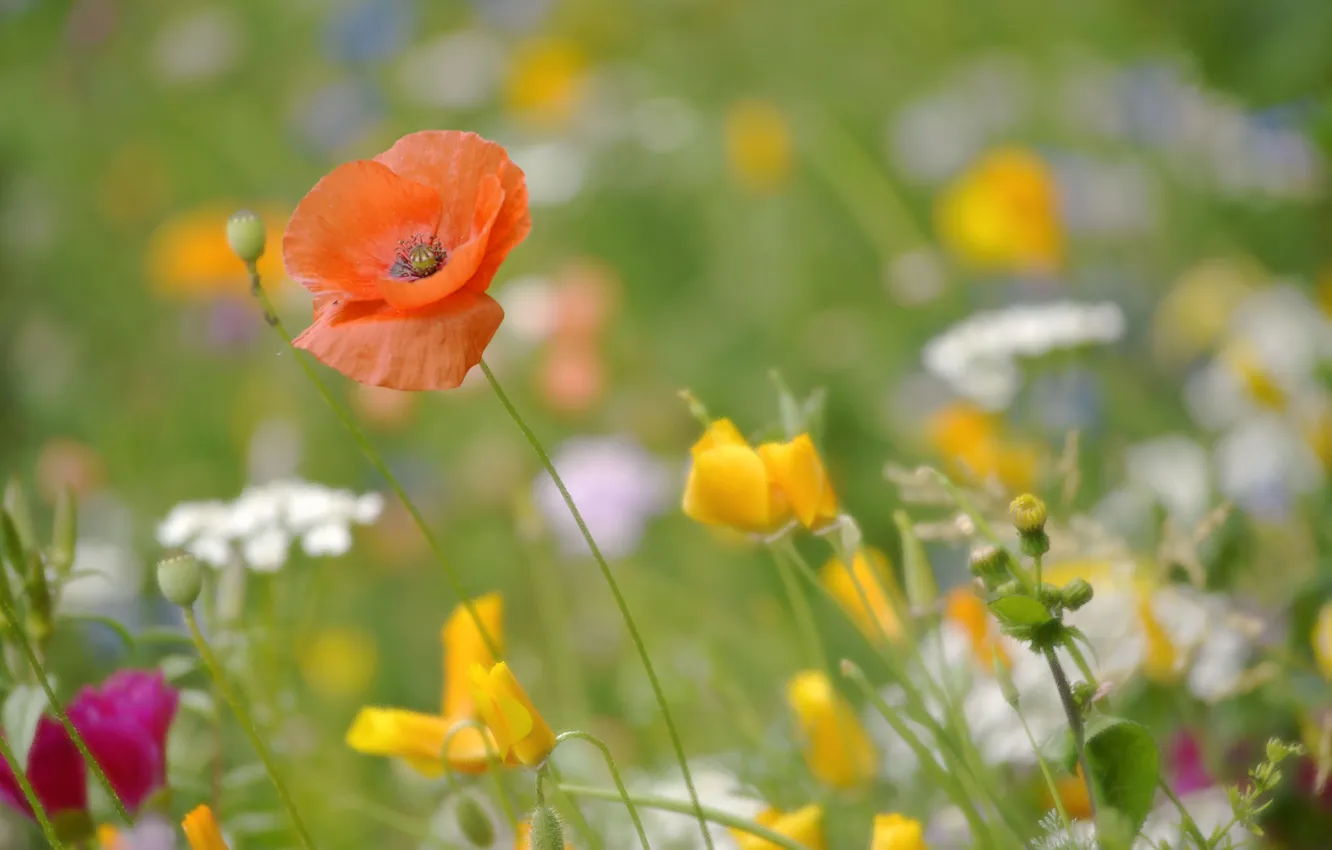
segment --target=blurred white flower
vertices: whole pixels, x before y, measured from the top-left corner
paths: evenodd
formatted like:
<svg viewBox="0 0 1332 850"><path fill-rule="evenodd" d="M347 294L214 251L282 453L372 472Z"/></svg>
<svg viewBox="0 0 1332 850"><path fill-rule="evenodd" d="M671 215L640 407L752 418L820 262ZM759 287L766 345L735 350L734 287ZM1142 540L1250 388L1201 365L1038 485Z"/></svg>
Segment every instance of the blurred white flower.
<svg viewBox="0 0 1332 850"><path fill-rule="evenodd" d="M553 461L603 554L609 558L625 557L635 551L648 520L666 510L670 478L663 464L628 436L574 438L561 445L554 454ZM548 476L543 473L533 483L533 498L545 521L553 531L562 551L569 555L588 554L587 545L560 494Z"/></svg>
<svg viewBox="0 0 1332 850"><path fill-rule="evenodd" d="M743 789L738 779L729 772L711 762L690 763L690 771L698 796L707 806L740 818L751 819L769 807ZM697 820L693 814L671 812L659 809L639 808L639 814L652 847L668 847L674 850L703 850L706 846ZM687 805L690 798L682 777L676 771L664 777L628 782L631 793L677 800ZM726 827L709 822L708 833L716 850L734 850L739 845ZM632 840L632 832L625 834L625 842ZM619 846L630 846L622 842Z"/></svg>
<svg viewBox="0 0 1332 850"><path fill-rule="evenodd" d="M584 149L568 141L554 140L525 146L514 146L509 149L512 160L522 168L526 175L529 201L534 206L557 206L572 200L583 189L588 163L588 156Z"/></svg>
<svg viewBox="0 0 1332 850"><path fill-rule="evenodd" d="M928 342L922 353L925 369L947 383L957 393L988 409L1004 409L1015 397L1021 382L1019 363L1021 358L1042 356L1056 351L1114 342L1125 334L1126 322L1122 310L1112 302L1089 304L1068 301L1024 305L974 314Z"/></svg>
<svg viewBox="0 0 1332 850"><path fill-rule="evenodd" d="M157 542L164 547L182 547L206 563L221 568L238 555L252 570L272 572L284 566L292 542L299 539L305 553L313 557L344 555L353 543L349 526L373 524L384 509L380 493L359 494L292 479L247 487L234 502L207 501L176 504L157 528Z"/></svg>
<svg viewBox="0 0 1332 850"><path fill-rule="evenodd" d="M403 58L398 68L397 78L400 90L416 105L450 109L469 109L481 106L494 97L504 71L505 56L502 44L495 38L478 30L461 30L426 42L410 50Z"/></svg>
<svg viewBox="0 0 1332 850"><path fill-rule="evenodd" d="M1178 521L1191 524L1201 519L1211 506L1211 473L1209 456L1206 449L1184 435L1168 435L1132 445L1126 451L1127 473L1129 486L1149 496L1166 508Z"/></svg>
<svg viewBox="0 0 1332 850"><path fill-rule="evenodd" d="M233 68L241 51L241 33L233 11L225 6L200 8L167 24L158 35L153 51L155 69L164 81L175 84L196 83L210 80Z"/></svg>

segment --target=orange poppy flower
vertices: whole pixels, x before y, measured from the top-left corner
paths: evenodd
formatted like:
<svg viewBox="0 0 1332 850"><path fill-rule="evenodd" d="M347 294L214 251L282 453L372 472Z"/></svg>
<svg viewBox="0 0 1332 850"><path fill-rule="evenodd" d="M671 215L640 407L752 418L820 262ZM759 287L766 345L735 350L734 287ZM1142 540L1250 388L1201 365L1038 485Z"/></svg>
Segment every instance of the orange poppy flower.
<svg viewBox="0 0 1332 850"><path fill-rule="evenodd" d="M479 360L503 318L503 309L485 292L504 258L531 231L525 177L501 146L473 134L457 131L424 131L406 135L378 157L342 164L320 180L298 205L283 236L283 255L288 275L314 293L314 322L294 341L322 362L361 383L404 390L453 389Z"/></svg>

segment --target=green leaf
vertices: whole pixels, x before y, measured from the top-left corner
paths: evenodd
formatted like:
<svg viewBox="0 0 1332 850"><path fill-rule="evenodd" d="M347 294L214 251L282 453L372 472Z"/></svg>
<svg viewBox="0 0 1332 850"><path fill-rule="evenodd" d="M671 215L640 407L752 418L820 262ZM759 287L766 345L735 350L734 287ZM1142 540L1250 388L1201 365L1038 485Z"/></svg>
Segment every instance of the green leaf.
<svg viewBox="0 0 1332 850"><path fill-rule="evenodd" d="M1103 819L1115 836L1127 833L1130 842L1140 829L1153 804L1160 767L1160 756L1153 737L1146 727L1124 719L1102 715L1092 719L1087 728L1085 748L1087 763L1098 806L1098 830ZM1114 813L1103 817L1106 812Z"/></svg>
<svg viewBox="0 0 1332 850"><path fill-rule="evenodd" d="M44 690L36 685L18 685L13 689L5 700L0 713L3 717L4 732L19 764L26 764L28 752L34 738L38 722L49 705Z"/></svg>
<svg viewBox="0 0 1332 850"><path fill-rule="evenodd" d="M1049 622L1054 618L1046 607L1034 598L1018 594L998 598L990 603L990 609L1005 627L1035 628Z"/></svg>

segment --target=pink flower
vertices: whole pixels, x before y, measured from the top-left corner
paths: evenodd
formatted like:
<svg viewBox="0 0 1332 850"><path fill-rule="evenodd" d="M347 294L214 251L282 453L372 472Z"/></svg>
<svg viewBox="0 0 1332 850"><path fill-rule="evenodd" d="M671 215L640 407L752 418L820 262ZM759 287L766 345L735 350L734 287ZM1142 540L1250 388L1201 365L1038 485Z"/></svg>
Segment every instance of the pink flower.
<svg viewBox="0 0 1332 850"><path fill-rule="evenodd" d="M131 810L137 810L150 795L165 784L165 758L166 736L178 706L178 692L167 686L161 672L125 670L115 673L98 688L83 687L68 707L68 715L122 802ZM87 772L81 755L63 726L51 716L41 717L28 755L26 773L40 802L50 815L65 811L87 809ZM0 763L0 801L32 817L31 810L10 767Z"/></svg>

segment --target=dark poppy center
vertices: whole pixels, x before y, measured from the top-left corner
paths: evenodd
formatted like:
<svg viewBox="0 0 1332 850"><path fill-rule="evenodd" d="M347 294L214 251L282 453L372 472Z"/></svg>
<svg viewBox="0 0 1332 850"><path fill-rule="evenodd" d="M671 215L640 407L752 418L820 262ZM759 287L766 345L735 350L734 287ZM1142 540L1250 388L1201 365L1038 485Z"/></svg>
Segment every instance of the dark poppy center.
<svg viewBox="0 0 1332 850"><path fill-rule="evenodd" d="M431 275L447 262L447 252L436 237L417 236L400 243L394 262L390 270L390 276L406 280L417 280Z"/></svg>

